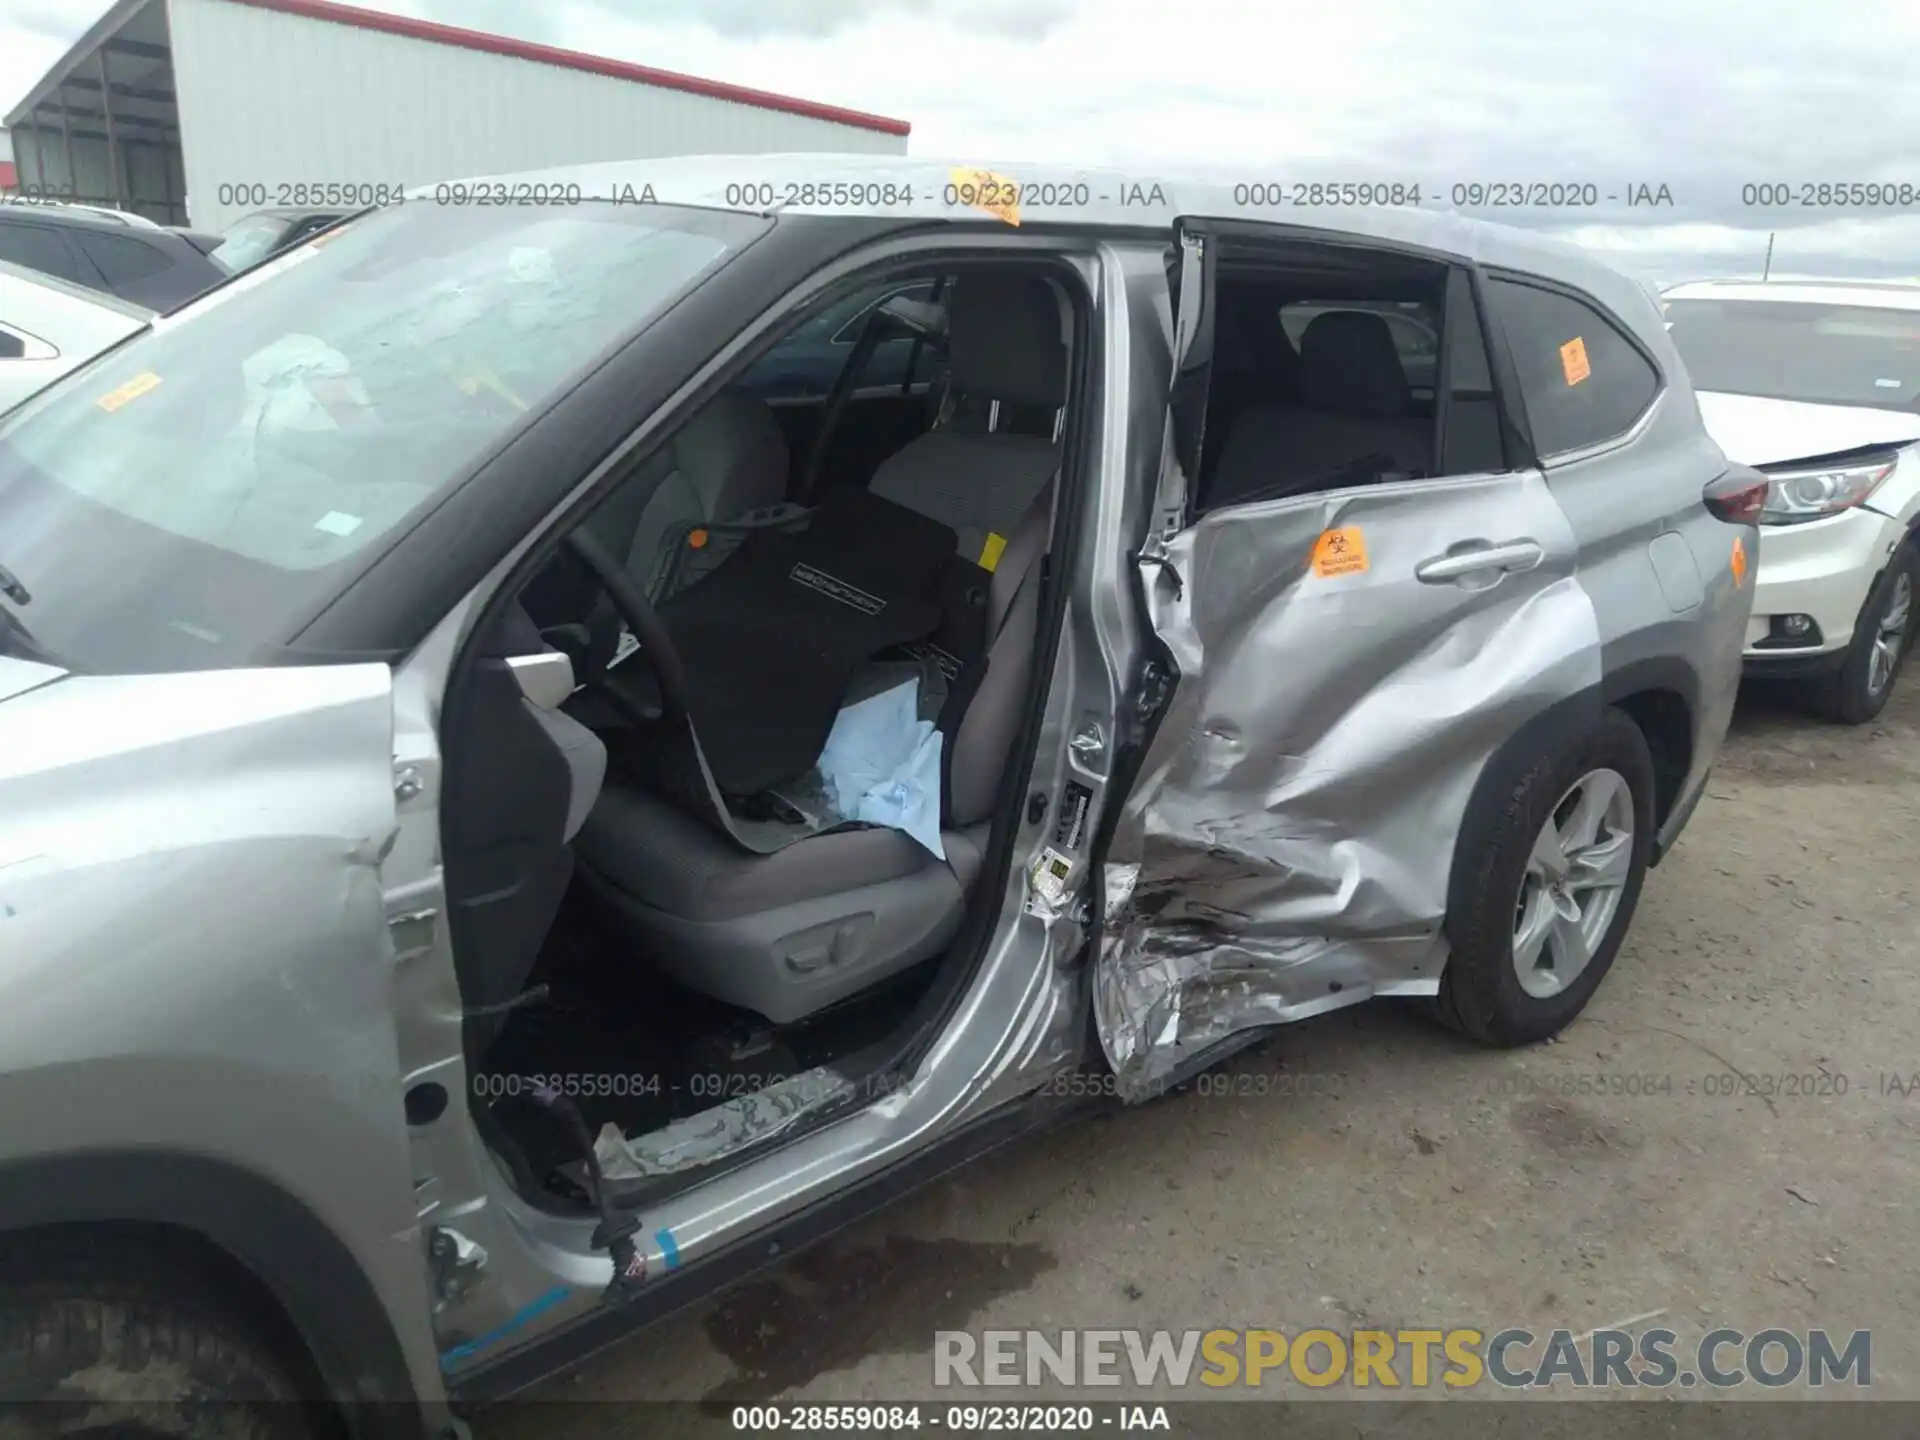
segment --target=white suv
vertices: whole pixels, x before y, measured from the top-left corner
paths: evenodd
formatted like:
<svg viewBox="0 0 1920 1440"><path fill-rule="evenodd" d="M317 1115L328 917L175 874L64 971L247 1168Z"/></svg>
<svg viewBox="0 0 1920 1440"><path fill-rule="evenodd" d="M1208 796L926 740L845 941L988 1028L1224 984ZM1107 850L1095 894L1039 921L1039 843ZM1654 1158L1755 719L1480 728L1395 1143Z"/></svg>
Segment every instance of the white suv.
<svg viewBox="0 0 1920 1440"><path fill-rule="evenodd" d="M1847 281L1742 282L1708 281L1668 288L1662 298L1671 338L1688 366L1707 428L1730 459L1760 468L1772 478L1762 522L1756 593L1744 651L1747 676L1799 680L1823 715L1849 724L1870 720L1884 709L1915 632L1914 593L1920 554L1914 531L1920 520L1920 284Z"/></svg>

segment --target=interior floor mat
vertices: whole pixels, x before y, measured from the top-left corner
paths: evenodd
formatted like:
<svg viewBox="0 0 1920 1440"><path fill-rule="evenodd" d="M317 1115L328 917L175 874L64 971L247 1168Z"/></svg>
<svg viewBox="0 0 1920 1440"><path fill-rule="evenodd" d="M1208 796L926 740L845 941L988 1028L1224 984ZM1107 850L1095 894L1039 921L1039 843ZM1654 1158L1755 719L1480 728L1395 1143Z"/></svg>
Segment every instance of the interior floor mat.
<svg viewBox="0 0 1920 1440"><path fill-rule="evenodd" d="M627 1138L639 1137L780 1085L798 1075L830 1066L849 1076L860 1072L854 1058L873 1052L877 1062L932 980L932 962L791 1027L777 1028L751 1013L684 989L630 955L575 889L534 976L548 987L547 999L513 1011L474 1071L474 1092L513 1137L531 1174L554 1193L580 1199L579 1188L566 1174L580 1159L574 1139L553 1114L530 1097L544 1083L574 1101L593 1134L612 1123Z"/></svg>

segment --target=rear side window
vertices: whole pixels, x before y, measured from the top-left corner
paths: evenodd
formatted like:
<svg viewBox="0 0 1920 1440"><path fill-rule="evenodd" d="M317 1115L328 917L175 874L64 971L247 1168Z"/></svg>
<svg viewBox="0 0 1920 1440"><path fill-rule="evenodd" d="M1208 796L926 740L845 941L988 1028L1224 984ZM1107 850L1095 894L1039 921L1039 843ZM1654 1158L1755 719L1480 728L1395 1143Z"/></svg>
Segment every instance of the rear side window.
<svg viewBox="0 0 1920 1440"><path fill-rule="evenodd" d="M0 327L0 360L19 359L25 357L26 349L24 339Z"/></svg>
<svg viewBox="0 0 1920 1440"><path fill-rule="evenodd" d="M170 259L157 248L132 238L110 235L83 234L75 237L84 252L100 271L107 283L115 286L140 280L169 268Z"/></svg>
<svg viewBox="0 0 1920 1440"><path fill-rule="evenodd" d="M78 283L82 282L76 263L59 234L48 228L32 224L0 220L0 259L40 272Z"/></svg>
<svg viewBox="0 0 1920 1440"><path fill-rule="evenodd" d="M1505 334L1517 371L1522 397L1538 454L1551 456L1618 438L1636 423L1660 390L1659 372L1599 309L1569 295L1506 279L1494 279L1488 287L1492 314Z"/></svg>

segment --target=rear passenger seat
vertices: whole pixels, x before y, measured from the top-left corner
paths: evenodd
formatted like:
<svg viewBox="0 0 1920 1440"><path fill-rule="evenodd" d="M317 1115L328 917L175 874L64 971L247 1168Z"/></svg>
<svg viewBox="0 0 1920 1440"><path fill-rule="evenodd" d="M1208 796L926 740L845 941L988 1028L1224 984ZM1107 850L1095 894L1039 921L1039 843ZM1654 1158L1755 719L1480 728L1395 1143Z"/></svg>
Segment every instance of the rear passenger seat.
<svg viewBox="0 0 1920 1440"><path fill-rule="evenodd" d="M1305 329L1300 347L1301 406L1266 404L1247 409L1233 422L1203 502L1211 510L1257 493L1273 498L1312 491L1344 466L1373 455L1383 457L1383 466L1417 476L1429 473L1432 462L1433 422L1409 413L1409 387L1386 320L1362 311L1334 311L1316 317Z"/></svg>

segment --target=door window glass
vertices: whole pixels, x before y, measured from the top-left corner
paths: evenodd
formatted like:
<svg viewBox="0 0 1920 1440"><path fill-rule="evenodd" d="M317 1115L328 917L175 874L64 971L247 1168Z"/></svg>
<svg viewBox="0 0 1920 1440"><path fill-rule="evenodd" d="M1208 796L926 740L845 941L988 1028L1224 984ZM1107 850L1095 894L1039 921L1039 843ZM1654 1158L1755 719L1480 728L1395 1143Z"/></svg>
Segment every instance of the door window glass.
<svg viewBox="0 0 1920 1440"><path fill-rule="evenodd" d="M82 234L75 237L83 251L99 270L109 285L117 286L142 279L167 269L171 263L167 256L155 247L133 238L111 235Z"/></svg>
<svg viewBox="0 0 1920 1440"><path fill-rule="evenodd" d="M1659 372L1600 310L1567 294L1498 278L1490 284L1490 304L1512 354L1536 450L1545 457L1609 441L1631 429L1652 402L1660 387Z"/></svg>
<svg viewBox="0 0 1920 1440"><path fill-rule="evenodd" d="M23 267L81 284L82 278L73 257L59 234L47 227L0 218L0 259Z"/></svg>

